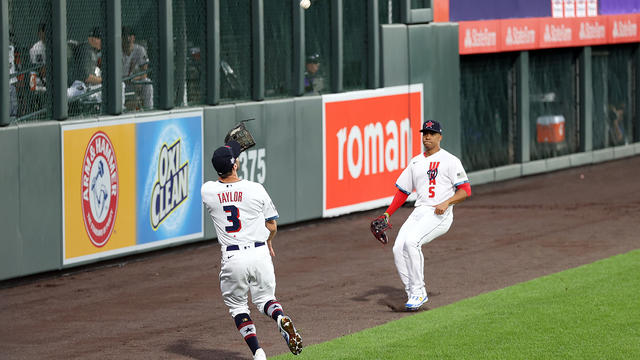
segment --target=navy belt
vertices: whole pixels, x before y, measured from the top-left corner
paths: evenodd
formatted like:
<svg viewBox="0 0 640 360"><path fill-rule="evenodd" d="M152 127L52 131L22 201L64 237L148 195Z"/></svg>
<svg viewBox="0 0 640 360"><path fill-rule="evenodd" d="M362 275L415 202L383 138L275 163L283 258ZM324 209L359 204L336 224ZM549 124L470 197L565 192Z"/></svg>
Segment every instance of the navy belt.
<svg viewBox="0 0 640 360"><path fill-rule="evenodd" d="M256 242L251 245L243 245L242 247L243 249L247 249L253 247L259 247L265 245L265 243L263 242ZM226 247L226 251L240 250L240 246L238 245L231 245Z"/></svg>

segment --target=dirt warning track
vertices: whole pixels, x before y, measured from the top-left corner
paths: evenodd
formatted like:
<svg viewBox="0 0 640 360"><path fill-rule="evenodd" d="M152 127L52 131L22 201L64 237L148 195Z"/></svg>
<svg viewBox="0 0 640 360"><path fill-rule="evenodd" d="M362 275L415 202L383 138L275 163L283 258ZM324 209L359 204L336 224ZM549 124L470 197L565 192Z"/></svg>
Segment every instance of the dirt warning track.
<svg viewBox="0 0 640 360"><path fill-rule="evenodd" d="M216 243L207 242L45 276L0 284L0 358L8 359L250 359L250 353L221 299L218 282L220 249ZM447 234L423 247L427 288L430 294L426 309L433 309L473 296L640 248L640 156L488 185L473 186L473 197L455 208L454 224ZM385 209L379 209L336 218L281 227L274 241L277 296L300 330L305 344L314 344L410 315L397 310L404 301L404 293L392 259L391 244L383 248L368 231L370 221ZM289 352L274 322L251 308L261 345L269 356ZM391 241L412 209L403 206L392 218Z"/></svg>

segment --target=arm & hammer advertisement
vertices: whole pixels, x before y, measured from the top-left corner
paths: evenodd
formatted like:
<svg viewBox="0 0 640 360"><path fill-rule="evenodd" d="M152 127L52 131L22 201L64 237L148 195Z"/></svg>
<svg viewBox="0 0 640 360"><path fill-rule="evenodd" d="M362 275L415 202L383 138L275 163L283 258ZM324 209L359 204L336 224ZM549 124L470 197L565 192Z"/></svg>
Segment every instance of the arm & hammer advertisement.
<svg viewBox="0 0 640 360"><path fill-rule="evenodd" d="M63 253L63 265L85 262L120 254L125 254L203 237L203 211L200 189L203 179L203 113L199 110L141 118L110 120L98 122L69 124L61 126L62 155Z"/></svg>

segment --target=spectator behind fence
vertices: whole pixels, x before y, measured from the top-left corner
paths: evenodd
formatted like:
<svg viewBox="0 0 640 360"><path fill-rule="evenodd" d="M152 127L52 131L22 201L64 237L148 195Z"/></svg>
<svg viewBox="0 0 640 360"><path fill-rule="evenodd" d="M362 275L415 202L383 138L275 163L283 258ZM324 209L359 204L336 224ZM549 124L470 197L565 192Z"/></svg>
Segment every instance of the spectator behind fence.
<svg viewBox="0 0 640 360"><path fill-rule="evenodd" d="M9 76L9 116L14 117L17 115L17 96L16 89L17 77L15 76L16 72L15 55L15 47L9 42L8 56Z"/></svg>
<svg viewBox="0 0 640 360"><path fill-rule="evenodd" d="M609 137L608 146L618 146L627 144L624 128L625 124L625 102L619 102L617 103L608 105L610 109L609 124Z"/></svg>
<svg viewBox="0 0 640 360"><path fill-rule="evenodd" d="M44 90L46 83L46 23L40 23L37 34L39 41L34 44L29 51L31 64L38 67L36 70L32 72L30 79L30 86L31 90Z"/></svg>
<svg viewBox="0 0 640 360"><path fill-rule="evenodd" d="M320 62L320 57L318 53L310 55L306 58L306 68L304 82L305 88L305 92L315 92L319 93L323 90L324 86L324 80L319 72Z"/></svg>
<svg viewBox="0 0 640 360"><path fill-rule="evenodd" d="M87 41L73 47L72 56L72 63L69 67L69 87L67 93L68 97L75 97L83 94L87 91L96 89L100 87L102 83L102 79L100 66L102 42L102 30L96 26L89 34ZM99 91L92 98L100 103L101 95Z"/></svg>
<svg viewBox="0 0 640 360"><path fill-rule="evenodd" d="M152 83L147 74L149 60L147 55L147 51L142 45L135 43L136 38L132 29L125 26L122 30L123 64L123 76L125 80L125 93L134 93L134 99L125 101L125 105L128 110L137 110L141 101L143 109L149 109L153 108L153 88Z"/></svg>

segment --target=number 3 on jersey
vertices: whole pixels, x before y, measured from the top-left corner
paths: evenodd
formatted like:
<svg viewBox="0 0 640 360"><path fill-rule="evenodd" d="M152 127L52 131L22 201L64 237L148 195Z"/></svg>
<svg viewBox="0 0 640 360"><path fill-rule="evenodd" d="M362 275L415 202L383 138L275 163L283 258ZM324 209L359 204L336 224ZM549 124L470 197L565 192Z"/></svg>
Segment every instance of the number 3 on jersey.
<svg viewBox="0 0 640 360"><path fill-rule="evenodd" d="M230 226L226 226L225 229L228 233L238 232L242 228L241 222L239 218L239 210L236 206L232 205L226 205L228 206L223 206L223 210L228 214L227 219L231 224Z"/></svg>

